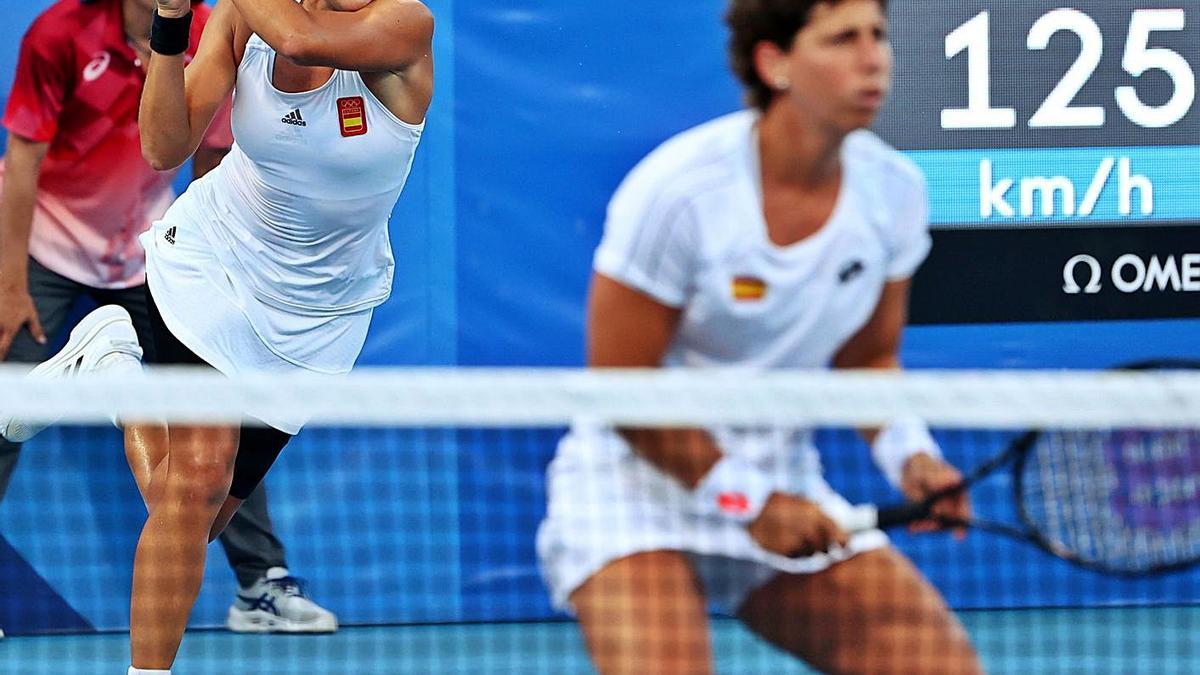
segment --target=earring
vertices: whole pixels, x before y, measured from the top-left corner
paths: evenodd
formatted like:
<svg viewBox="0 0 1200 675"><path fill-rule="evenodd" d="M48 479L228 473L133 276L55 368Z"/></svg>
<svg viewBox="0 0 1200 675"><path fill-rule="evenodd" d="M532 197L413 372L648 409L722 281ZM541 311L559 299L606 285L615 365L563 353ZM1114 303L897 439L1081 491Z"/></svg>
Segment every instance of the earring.
<svg viewBox="0 0 1200 675"><path fill-rule="evenodd" d="M774 79L775 88L781 91L786 91L790 89L790 82L788 78L780 76Z"/></svg>

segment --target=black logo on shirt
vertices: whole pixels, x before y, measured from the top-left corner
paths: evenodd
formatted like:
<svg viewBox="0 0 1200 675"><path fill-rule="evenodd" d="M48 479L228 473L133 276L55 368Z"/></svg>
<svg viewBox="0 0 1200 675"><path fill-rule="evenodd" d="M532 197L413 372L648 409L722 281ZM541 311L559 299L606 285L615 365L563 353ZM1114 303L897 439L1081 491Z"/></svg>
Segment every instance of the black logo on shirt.
<svg viewBox="0 0 1200 675"><path fill-rule="evenodd" d="M165 232L164 236L164 240L168 243L172 245L176 244L176 227L172 226Z"/></svg>
<svg viewBox="0 0 1200 675"><path fill-rule="evenodd" d="M848 283L863 273L865 269L864 263L861 260L855 259L844 265L838 274L839 281L843 284Z"/></svg>
<svg viewBox="0 0 1200 675"><path fill-rule="evenodd" d="M302 117L299 109L296 109L284 116L281 120L284 123L302 127L306 127L306 122Z"/></svg>

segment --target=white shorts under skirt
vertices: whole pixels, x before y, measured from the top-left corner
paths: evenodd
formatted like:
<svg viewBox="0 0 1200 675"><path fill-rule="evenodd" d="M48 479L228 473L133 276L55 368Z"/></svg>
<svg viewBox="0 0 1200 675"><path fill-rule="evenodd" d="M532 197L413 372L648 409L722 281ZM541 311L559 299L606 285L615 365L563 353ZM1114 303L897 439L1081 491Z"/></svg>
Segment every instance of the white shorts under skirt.
<svg viewBox="0 0 1200 675"><path fill-rule="evenodd" d="M223 374L254 373L290 374L300 372L339 374L350 371L364 344L372 313L370 309L342 316L306 316L265 305L232 279L209 247L201 232L182 223L159 221L139 238L147 253L147 279L150 291L168 329L182 344ZM296 434L307 420L300 415L250 409L246 413L285 433ZM165 235L172 229L171 243Z"/></svg>
<svg viewBox="0 0 1200 675"><path fill-rule="evenodd" d="M687 507L692 495L644 459L628 450L612 452L595 448L595 439L587 440L574 433L564 438L547 474L548 512L538 531L537 546L541 570L556 609L572 612L568 596L609 563L636 553L669 550L687 553L710 601L721 611L733 615L751 592L781 573L805 574L818 572L859 553L888 546L889 539L877 529L855 534L846 549L802 558L789 558L759 548L744 526L717 516L692 515ZM833 490L818 473L805 479L803 497L816 503L827 514L834 515L851 505Z"/></svg>

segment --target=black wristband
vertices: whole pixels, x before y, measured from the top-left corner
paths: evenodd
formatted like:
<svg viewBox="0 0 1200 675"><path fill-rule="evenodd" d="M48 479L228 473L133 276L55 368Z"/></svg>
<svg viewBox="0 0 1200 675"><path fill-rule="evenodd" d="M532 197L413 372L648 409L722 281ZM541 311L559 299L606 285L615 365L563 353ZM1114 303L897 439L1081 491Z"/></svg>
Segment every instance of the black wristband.
<svg viewBox="0 0 1200 675"><path fill-rule="evenodd" d="M178 18L165 18L159 15L156 10L153 18L150 39L150 47L153 52L167 56L173 56L181 54L187 50L190 40L190 28L193 14L190 10L186 16Z"/></svg>

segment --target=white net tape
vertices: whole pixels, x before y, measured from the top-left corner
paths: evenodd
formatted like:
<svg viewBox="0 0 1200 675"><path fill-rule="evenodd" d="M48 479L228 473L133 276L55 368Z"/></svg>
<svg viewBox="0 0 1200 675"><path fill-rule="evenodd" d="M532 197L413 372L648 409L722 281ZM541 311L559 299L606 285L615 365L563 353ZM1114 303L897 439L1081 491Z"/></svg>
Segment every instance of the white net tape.
<svg viewBox="0 0 1200 675"><path fill-rule="evenodd" d="M834 371L629 370L363 369L346 376L249 376L228 378L209 370L160 369L134 380L98 375L58 380L25 379L19 369L0 366L0 413L28 419L59 419L67 423L103 423L116 416L128 419L167 419L182 422L213 422L241 420L248 411L288 411L310 419L310 425L369 426L557 426L583 421L631 425L792 424L799 426L863 426L884 423L901 415L917 414L933 426L998 429L1025 428L1200 427L1200 374L1192 372L910 371L902 373Z"/></svg>

